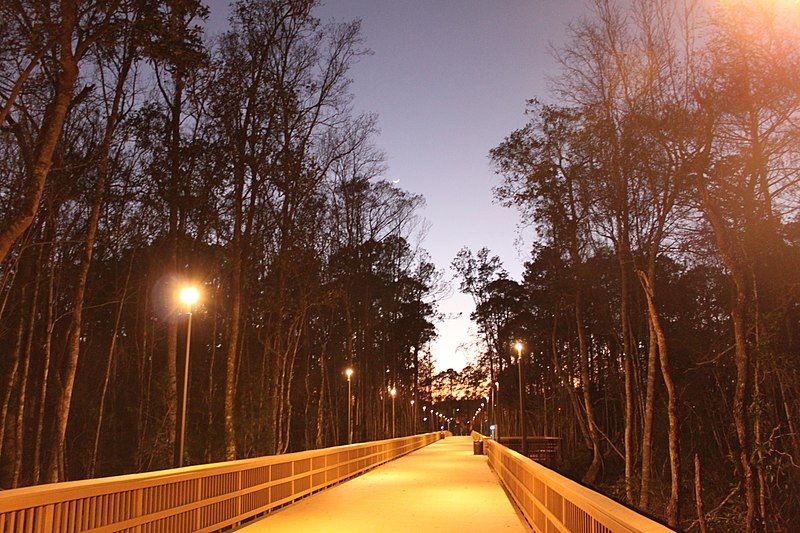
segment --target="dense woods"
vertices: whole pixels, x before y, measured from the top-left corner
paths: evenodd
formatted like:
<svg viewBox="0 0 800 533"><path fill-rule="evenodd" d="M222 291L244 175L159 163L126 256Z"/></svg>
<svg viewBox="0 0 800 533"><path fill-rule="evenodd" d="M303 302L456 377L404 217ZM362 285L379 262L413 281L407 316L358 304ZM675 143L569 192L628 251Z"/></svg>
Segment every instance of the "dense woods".
<svg viewBox="0 0 800 533"><path fill-rule="evenodd" d="M382 180L383 156L374 145L375 117L354 112L348 70L366 50L358 22L323 22L314 17L314 0L243 0L232 5L228 31L221 35L205 35L206 7L196 0L0 2L0 352L0 403L0 486L9 487L174 466L185 362L187 311L193 312L184 463L192 464L340 444L347 440L347 367L353 367L354 440L374 440L390 435L389 387L398 388L398 415L409 419L410 400L428 389L432 365L425 347L433 335L434 299L441 278L419 245L424 228L417 214L424 200ZM190 310L178 303L177 292L187 284L199 287L200 301Z"/></svg>
<svg viewBox="0 0 800 533"><path fill-rule="evenodd" d="M538 235L521 280L512 280L492 252L463 250L454 261L463 291L475 297L477 322L484 341L483 369L499 386L497 416L502 432L515 435L518 391L512 345L519 338L529 347L526 372L527 417L534 433L564 437L568 472L684 530L797 531L800 505L795 488L800 480L800 364L798 358L800 255L798 168L800 149L800 46L796 6L788 2L768 1L711 3L595 0L592 16L571 25L569 45L557 52L562 71L553 81L555 103L529 102L526 125L512 133L490 153L500 181L495 190L497 201L519 210Z"/></svg>

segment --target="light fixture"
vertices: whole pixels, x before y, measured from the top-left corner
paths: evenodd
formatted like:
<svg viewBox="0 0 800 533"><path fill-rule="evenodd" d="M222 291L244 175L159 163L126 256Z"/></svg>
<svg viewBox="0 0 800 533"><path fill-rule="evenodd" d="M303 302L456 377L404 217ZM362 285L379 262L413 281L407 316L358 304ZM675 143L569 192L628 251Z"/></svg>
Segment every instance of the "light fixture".
<svg viewBox="0 0 800 533"><path fill-rule="evenodd" d="M199 291L196 287L192 286L187 286L182 288L179 292L178 296L180 301L187 306L191 306L195 304L199 301L200 295Z"/></svg>

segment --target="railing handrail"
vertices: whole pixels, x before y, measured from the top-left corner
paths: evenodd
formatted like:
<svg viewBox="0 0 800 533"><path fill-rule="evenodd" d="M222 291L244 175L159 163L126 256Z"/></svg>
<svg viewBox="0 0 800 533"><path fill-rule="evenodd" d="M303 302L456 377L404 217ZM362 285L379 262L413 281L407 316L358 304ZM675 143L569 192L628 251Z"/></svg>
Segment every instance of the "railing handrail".
<svg viewBox="0 0 800 533"><path fill-rule="evenodd" d="M484 451L489 458L489 462L531 525L538 530L583 531L588 533L596 530L591 522L595 522L613 532L642 533L664 533L672 530L602 494L584 486L505 446L485 436L478 434L484 442ZM567 502L576 507L580 512L571 511L573 515L583 513L588 517L588 521L582 516L575 517L575 524L565 524L568 514L565 507ZM520 469L530 475L530 482L526 484L526 476L514 471ZM534 485L538 481L544 485L545 491L537 491ZM562 499L559 507L559 499L548 492L552 491ZM544 501L540 498L537 492L544 493ZM547 521L553 526L548 528Z"/></svg>
<svg viewBox="0 0 800 533"><path fill-rule="evenodd" d="M88 529L115 530L121 528L149 526L148 531L186 531L200 529L211 531L237 523L349 478L443 438L443 431L404 437L225 462L212 463L158 471L40 485L0 491L0 531L74 531Z"/></svg>
<svg viewBox="0 0 800 533"><path fill-rule="evenodd" d="M549 436L533 435L526 435L526 440L545 440L560 441L563 439L560 437ZM511 440L522 439L522 437L518 435L501 435L498 440Z"/></svg>
<svg viewBox="0 0 800 533"><path fill-rule="evenodd" d="M288 453L227 461L222 461L174 468L95 478L42 484L12 489L0 490L0 513L7 511L9 503L29 495L36 495L35 503L42 503L42 498L49 500L51 494L67 492L74 490L83 490L89 487L109 487L120 483L135 484L137 488L159 485L166 481L173 482L196 478L197 474L212 470L216 474L237 471L249 466L268 466L318 456L320 452L344 451L361 448L366 445L376 445L409 437L400 437L396 439L386 439Z"/></svg>

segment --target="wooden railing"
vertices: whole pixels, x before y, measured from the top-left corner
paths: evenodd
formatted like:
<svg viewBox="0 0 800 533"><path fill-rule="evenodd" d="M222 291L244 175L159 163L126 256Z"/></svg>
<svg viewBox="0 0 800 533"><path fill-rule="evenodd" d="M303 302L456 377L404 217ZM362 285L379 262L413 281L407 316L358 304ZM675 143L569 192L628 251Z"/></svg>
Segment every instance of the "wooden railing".
<svg viewBox="0 0 800 533"><path fill-rule="evenodd" d="M0 532L25 532L130 531L153 532L214 531L235 525L366 471L445 437L443 431L426 434L281 455L194 466L162 471L28 487L0 492Z"/></svg>
<svg viewBox="0 0 800 533"><path fill-rule="evenodd" d="M603 495L567 478L489 438L472 435L483 440L484 452L490 464L531 526L538 532L623 533L664 533L672 530Z"/></svg>

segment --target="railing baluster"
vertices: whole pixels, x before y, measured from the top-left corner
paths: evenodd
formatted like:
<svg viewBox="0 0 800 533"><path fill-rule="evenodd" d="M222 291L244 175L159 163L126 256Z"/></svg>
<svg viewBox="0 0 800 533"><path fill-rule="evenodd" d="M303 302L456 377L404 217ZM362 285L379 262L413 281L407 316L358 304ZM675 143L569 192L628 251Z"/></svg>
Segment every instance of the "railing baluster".
<svg viewBox="0 0 800 533"><path fill-rule="evenodd" d="M0 492L0 531L23 531L34 528L38 531L75 531L100 527L107 530L128 529L141 532L150 531L217 530L238 524L258 514L268 512L278 506L335 484L443 438L444 433L437 433L309 451L139 474L27 487ZM244 504L255 498L267 491L262 506ZM272 494L277 486L288 487L288 493L273 499ZM308 483L295 481L308 476ZM309 468L297 468L300 463L307 464ZM282 474L272 476L276 468Z"/></svg>
<svg viewBox="0 0 800 533"><path fill-rule="evenodd" d="M508 491L527 520L536 531L548 530L551 524L560 531L574 531L585 533L666 533L672 530L603 495L577 483L493 440L473 432L473 439L483 440L485 453L489 464ZM560 497L561 518L549 508L554 495ZM531 487L525 485L526 473L531 479Z"/></svg>

